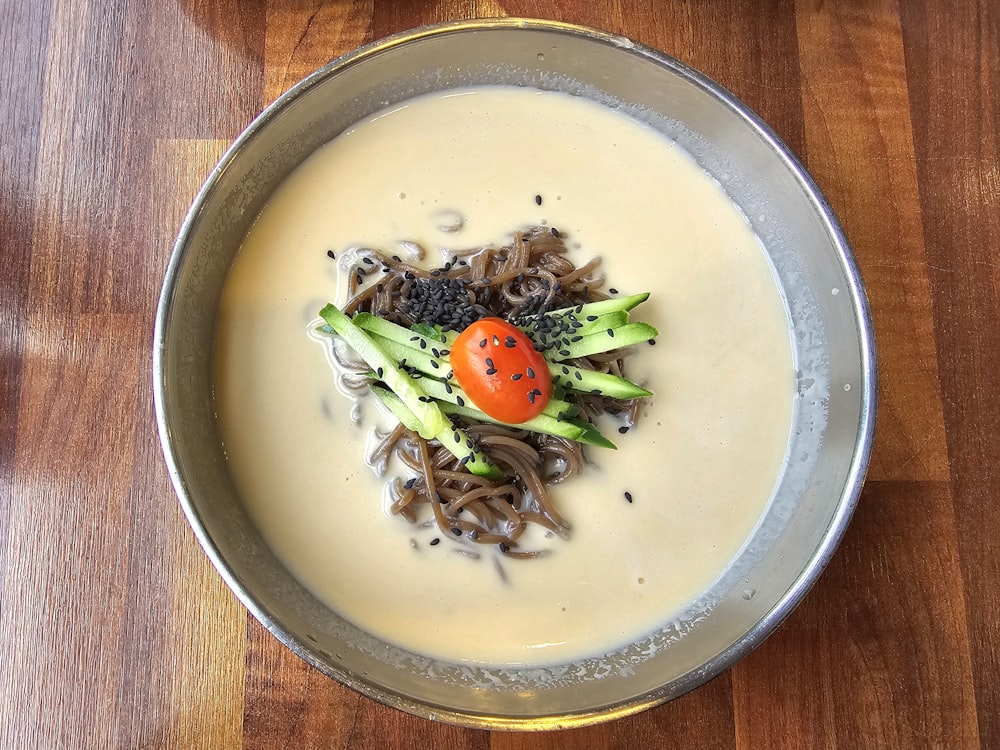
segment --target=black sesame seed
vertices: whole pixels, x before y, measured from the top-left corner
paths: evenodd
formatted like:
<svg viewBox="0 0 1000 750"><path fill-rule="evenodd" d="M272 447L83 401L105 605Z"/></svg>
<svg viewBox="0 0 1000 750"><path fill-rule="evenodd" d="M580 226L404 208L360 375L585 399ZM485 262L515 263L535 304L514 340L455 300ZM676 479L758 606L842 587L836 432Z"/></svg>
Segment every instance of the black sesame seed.
<svg viewBox="0 0 1000 750"><path fill-rule="evenodd" d="M528 392L527 396L529 403L534 404L536 396L535 391L533 390L529 392Z"/></svg>
<svg viewBox="0 0 1000 750"><path fill-rule="evenodd" d="M655 345L656 341L656 340L651 338L651 339L648 340L648 344L651 345Z"/></svg>
<svg viewBox="0 0 1000 750"><path fill-rule="evenodd" d="M417 481L417 477L412 477L407 480L404 484L404 489L411 489Z"/></svg>
<svg viewBox="0 0 1000 750"><path fill-rule="evenodd" d="M536 205L541 205L542 203L542 197L543 196L535 194L535 201Z"/></svg>
<svg viewBox="0 0 1000 750"><path fill-rule="evenodd" d="M478 539L479 534L478 530L474 529L469 534L470 539L474 540Z"/></svg>
<svg viewBox="0 0 1000 750"><path fill-rule="evenodd" d="M497 373L497 369L493 367L489 367L485 372L486 375L493 375Z"/></svg>
<svg viewBox="0 0 1000 750"><path fill-rule="evenodd" d="M576 371L575 373L574 371L574 376L578 382L583 380L582 374L580 371Z"/></svg>
<svg viewBox="0 0 1000 750"><path fill-rule="evenodd" d="M633 497L631 493L625 490L624 495L625 498L628 503L632 503L633 501Z"/></svg>
<svg viewBox="0 0 1000 750"><path fill-rule="evenodd" d="M514 373L510 376L512 381L516 381L520 380L523 376L523 373Z"/></svg>
<svg viewBox="0 0 1000 750"><path fill-rule="evenodd" d="M430 365L431 363L432 368L437 369L439 369L439 364L437 360L431 360Z"/></svg>
<svg viewBox="0 0 1000 750"><path fill-rule="evenodd" d="M440 540L437 536L430 541L430 546L435 546L439 544Z"/></svg>
<svg viewBox="0 0 1000 750"><path fill-rule="evenodd" d="M460 396L456 396L456 402L458 406L463 406L466 404L465 403L464 399Z"/></svg>
<svg viewBox="0 0 1000 750"><path fill-rule="evenodd" d="M382 367L381 366L376 369L376 373L377 377L381 379L383 377L384 371Z"/></svg>
<svg viewBox="0 0 1000 750"><path fill-rule="evenodd" d="M361 261L367 265L373 265L376 263L375 262L372 258L368 257L363 257Z"/></svg>
<svg viewBox="0 0 1000 750"><path fill-rule="evenodd" d="M570 356L571 352L567 349L562 349L558 351L561 356Z"/></svg>
<svg viewBox="0 0 1000 750"><path fill-rule="evenodd" d="M457 444L461 442L461 435L460 433L456 431L453 435L454 440Z"/></svg>
<svg viewBox="0 0 1000 750"><path fill-rule="evenodd" d="M507 336L505 339L504 344L507 348L515 348L517 341L511 336Z"/></svg>
<svg viewBox="0 0 1000 750"><path fill-rule="evenodd" d="M586 320L591 322L597 320L598 316L596 315L587 315Z"/></svg>
<svg viewBox="0 0 1000 750"><path fill-rule="evenodd" d="M551 233L553 237L558 238L560 237L560 234L558 230L554 227L551 228Z"/></svg>
<svg viewBox="0 0 1000 750"><path fill-rule="evenodd" d="M607 331L608 336L613 338L615 334L613 328L608 328Z"/></svg>
<svg viewBox="0 0 1000 750"><path fill-rule="evenodd" d="M629 427L627 426L620 426L617 431L621 434L625 434L629 431Z"/></svg>
<svg viewBox="0 0 1000 750"><path fill-rule="evenodd" d="M494 368L494 362L492 358L488 357L486 357L484 361L488 368Z"/></svg>
<svg viewBox="0 0 1000 750"><path fill-rule="evenodd" d="M609 288L609 293L614 294L618 294L618 290L615 288Z"/></svg>
<svg viewBox="0 0 1000 750"><path fill-rule="evenodd" d="M336 256L333 250L328 250L326 254L327 254L328 257L332 259L336 259Z"/></svg>
<svg viewBox="0 0 1000 750"><path fill-rule="evenodd" d="M479 343L479 348L483 348L488 344L487 339L483 338Z"/></svg>
<svg viewBox="0 0 1000 750"><path fill-rule="evenodd" d="M570 371L568 367L568 366L563 365L561 369L562 369L562 373L565 375L569 375ZM576 374L579 375L578 371Z"/></svg>
<svg viewBox="0 0 1000 750"><path fill-rule="evenodd" d="M461 536L462 532L460 528L456 527L453 527L450 529L452 534L456 536Z"/></svg>
<svg viewBox="0 0 1000 750"><path fill-rule="evenodd" d="M527 377L530 379L534 379L535 377L535 372L532 367L528 366L526 370Z"/></svg>
<svg viewBox="0 0 1000 750"><path fill-rule="evenodd" d="M501 541L498 545L500 552L504 554L508 552L510 548L506 543L502 542Z"/></svg>
<svg viewBox="0 0 1000 750"><path fill-rule="evenodd" d="M445 381L444 386L446 393L451 394L452 394L453 390L452 386L449 382Z"/></svg>
<svg viewBox="0 0 1000 750"><path fill-rule="evenodd" d="M602 392L598 389L593 389L590 391L591 395L600 396Z"/></svg>

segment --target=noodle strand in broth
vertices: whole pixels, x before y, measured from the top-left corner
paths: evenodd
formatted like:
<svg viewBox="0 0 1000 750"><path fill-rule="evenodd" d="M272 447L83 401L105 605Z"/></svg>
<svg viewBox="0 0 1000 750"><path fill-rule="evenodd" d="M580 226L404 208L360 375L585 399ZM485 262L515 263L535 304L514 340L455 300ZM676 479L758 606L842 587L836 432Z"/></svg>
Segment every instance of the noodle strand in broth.
<svg viewBox="0 0 1000 750"><path fill-rule="evenodd" d="M475 475L435 440L428 441L400 424L378 444L371 459L374 464L393 457L416 475L407 481L397 478L389 484L389 510L416 524L427 517L427 505L434 525L444 535L458 541L497 546L506 557L531 559L541 552L518 548L519 539L529 525L538 525L548 534L569 537L570 525L557 510L548 487L580 475L587 462L582 446L574 441L504 425L486 424L463 418L457 421L479 448L506 475L499 481ZM607 299L598 257L578 267L569 259L563 236L553 229L539 227L515 234L511 245L454 251L441 267L430 270L367 248L354 249L346 256L349 298L344 313L370 312L406 328L421 322L457 332L481 316L501 317L516 325L539 313ZM644 399L620 400L599 394L572 394L571 400L580 410L580 418L593 421L603 414L623 416L626 429L636 424ZM571 360L574 367L624 376L629 348ZM366 367L337 353L338 364L357 374L345 378L355 393L370 379Z"/></svg>

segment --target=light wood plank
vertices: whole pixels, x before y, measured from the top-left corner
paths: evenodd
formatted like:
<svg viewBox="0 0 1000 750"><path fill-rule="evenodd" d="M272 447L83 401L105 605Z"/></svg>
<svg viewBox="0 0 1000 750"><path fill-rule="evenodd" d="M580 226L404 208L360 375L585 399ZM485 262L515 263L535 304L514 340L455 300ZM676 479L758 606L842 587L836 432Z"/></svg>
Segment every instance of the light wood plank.
<svg viewBox="0 0 1000 750"><path fill-rule="evenodd" d="M111 747L116 746L120 667L116 656L122 648L125 585L129 545L129 480L134 457L133 440L137 391L129 378L108 379L108 372L138 369L139 345L145 333L131 316L120 314L92 314L54 317L41 310L28 321L18 422L20 429L13 470L2 610L0 616L0 720L5 740L12 747Z"/></svg>

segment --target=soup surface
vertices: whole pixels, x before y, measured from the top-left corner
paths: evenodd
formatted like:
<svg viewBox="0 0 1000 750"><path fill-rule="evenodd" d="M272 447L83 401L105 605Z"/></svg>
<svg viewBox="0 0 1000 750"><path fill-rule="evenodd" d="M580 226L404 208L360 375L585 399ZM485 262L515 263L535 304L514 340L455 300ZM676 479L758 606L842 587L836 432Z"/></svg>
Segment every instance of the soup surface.
<svg viewBox="0 0 1000 750"><path fill-rule="evenodd" d="M555 663L609 652L653 630L704 592L740 552L771 496L788 444L794 389L793 364L786 311L767 258L739 211L687 153L646 125L584 98L511 87L483 87L414 99L360 123L312 155L282 184L250 231L228 277L220 305L215 356L215 380L219 427L234 481L254 521L277 554L307 587L356 625L407 649L445 659L490 665ZM650 290L651 298L632 313L660 330L657 346L641 345L629 363L629 377L656 393L636 428L623 435L610 430L619 450L592 448L584 475L552 489L558 509L574 527L569 540L536 534L525 547L551 550L532 560L503 559L497 549L449 539L430 545L441 532L387 514L384 481L366 461L379 431L392 425L370 396L352 400L340 386L327 341L311 333L323 303L346 301L346 280L340 261L352 246L405 255L415 243L425 249L427 266L441 265L450 250L510 243L512 231L540 224L559 228L579 265L599 255L608 285L626 294Z"/></svg>

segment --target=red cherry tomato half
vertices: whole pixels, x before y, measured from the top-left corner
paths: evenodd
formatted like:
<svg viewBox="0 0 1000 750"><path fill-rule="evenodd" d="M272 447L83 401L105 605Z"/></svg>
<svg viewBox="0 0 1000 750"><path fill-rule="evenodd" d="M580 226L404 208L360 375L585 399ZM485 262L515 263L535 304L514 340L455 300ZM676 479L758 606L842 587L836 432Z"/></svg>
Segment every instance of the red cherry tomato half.
<svg viewBox="0 0 1000 750"><path fill-rule="evenodd" d="M522 331L502 319L490 317L482 319L467 327L457 338L450 349L450 361L455 379L479 409L495 419L514 424L530 420L541 412L552 396L552 379L545 360Z"/></svg>

